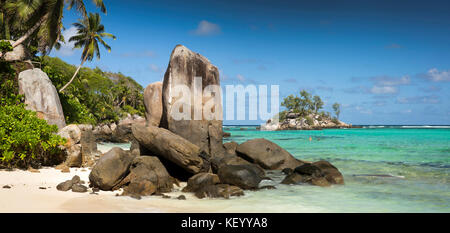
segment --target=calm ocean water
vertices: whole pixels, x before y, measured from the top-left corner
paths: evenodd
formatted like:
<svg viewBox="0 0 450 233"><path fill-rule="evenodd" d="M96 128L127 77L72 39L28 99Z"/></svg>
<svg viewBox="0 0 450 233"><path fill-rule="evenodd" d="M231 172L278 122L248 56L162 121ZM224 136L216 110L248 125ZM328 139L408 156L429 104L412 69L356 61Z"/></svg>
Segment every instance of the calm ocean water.
<svg viewBox="0 0 450 233"><path fill-rule="evenodd" d="M271 172L272 181L263 181L269 185L275 185L278 189L254 192L249 190L245 196L234 200L202 200L188 201L182 204L188 208L198 208L204 210L223 212L450 212L450 127L372 127L357 129L337 129L306 131L259 131L253 126L224 126L224 130L231 133L232 137L224 139L224 142L233 141L240 143L253 138L265 138L278 144L299 159L310 161L327 160L334 164L344 175L345 185L326 188L304 185L285 185L277 184L285 177L279 172ZM390 175L394 177L360 176L369 174L374 175Z"/></svg>

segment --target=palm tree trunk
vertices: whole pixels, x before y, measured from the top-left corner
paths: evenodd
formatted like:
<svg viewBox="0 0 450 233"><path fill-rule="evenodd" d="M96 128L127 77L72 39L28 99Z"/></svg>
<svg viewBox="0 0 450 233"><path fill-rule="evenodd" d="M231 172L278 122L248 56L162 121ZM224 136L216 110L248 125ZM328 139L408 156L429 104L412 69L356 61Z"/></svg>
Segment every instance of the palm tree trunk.
<svg viewBox="0 0 450 233"><path fill-rule="evenodd" d="M36 24L25 33L25 35L24 35L15 41L12 45L13 49L14 48L21 44L31 36L47 19L49 15L47 14L45 14Z"/></svg>
<svg viewBox="0 0 450 233"><path fill-rule="evenodd" d="M87 58L87 53L86 55L83 59L81 63L78 67L76 71L73 76L68 83L63 86L59 91L61 93L63 92L65 88L70 85L78 73L81 68L85 62Z"/></svg>

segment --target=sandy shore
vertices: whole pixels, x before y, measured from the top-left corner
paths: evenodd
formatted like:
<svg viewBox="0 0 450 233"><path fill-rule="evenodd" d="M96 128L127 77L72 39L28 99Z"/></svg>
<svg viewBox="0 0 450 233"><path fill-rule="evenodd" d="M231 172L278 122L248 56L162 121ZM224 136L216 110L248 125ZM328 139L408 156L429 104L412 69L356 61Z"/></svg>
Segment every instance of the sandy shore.
<svg viewBox="0 0 450 233"><path fill-rule="evenodd" d="M12 171L0 170L0 212L27 212L67 212L74 213L84 212L88 213L95 212L104 212L108 213L113 212L192 212L188 209L175 207L183 200L171 199L164 199L160 197L147 197L141 200L136 200L129 197L115 196L122 191L108 192L99 191L98 195L86 193L76 193L71 191L63 192L56 189L57 184L66 180L70 179L75 175L80 176L81 180L88 181L89 169L71 168L69 173L63 173L53 168L42 168L39 173L34 173L29 171L17 170ZM174 198L181 194L178 187L178 192L168 194ZM196 198L188 194L183 193L187 198ZM2 188L6 185L12 188Z"/></svg>

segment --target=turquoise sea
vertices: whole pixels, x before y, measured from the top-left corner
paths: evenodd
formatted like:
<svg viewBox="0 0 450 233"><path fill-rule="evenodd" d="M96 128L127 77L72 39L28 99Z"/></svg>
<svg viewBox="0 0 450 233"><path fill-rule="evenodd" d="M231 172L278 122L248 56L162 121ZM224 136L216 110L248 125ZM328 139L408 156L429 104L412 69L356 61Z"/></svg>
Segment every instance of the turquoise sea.
<svg viewBox="0 0 450 233"><path fill-rule="evenodd" d="M279 171L267 171L273 181L264 180L262 185L275 185L277 190L246 191L245 196L236 198L232 200L214 199L190 199L176 204L181 211L193 212L279 212L283 213L292 212L450 212L450 126L434 127L424 126L420 127L396 126L375 126L357 129L335 129L304 131L258 131L255 126L224 126L224 130L231 133L231 138L225 138L223 142L234 141L241 143L252 138L265 138L278 144L299 159L310 161L327 160L334 164L344 175L345 185L337 185L330 187L321 187L306 185L285 185L279 184L285 176ZM129 148L129 144L101 144L99 149L106 150L113 146L119 146L125 149ZM392 177L364 176L360 175L388 175Z"/></svg>
<svg viewBox="0 0 450 233"><path fill-rule="evenodd" d="M249 139L258 138L265 138L276 143L299 159L310 161L327 160L334 164L344 175L345 185L328 188L315 187L304 185L291 186L277 185L278 190L270 190L274 194L273 199L267 198L266 201L275 203L290 202L294 209L296 204L306 205L319 211L328 212L450 212L450 126L437 127L427 126L375 126L356 129L334 129L307 131L258 131L256 127L236 126L224 126L225 131L230 132L232 136L224 141L234 141L241 143ZM358 175L390 175L395 177L358 176ZM287 212L296 211L289 208Z"/></svg>

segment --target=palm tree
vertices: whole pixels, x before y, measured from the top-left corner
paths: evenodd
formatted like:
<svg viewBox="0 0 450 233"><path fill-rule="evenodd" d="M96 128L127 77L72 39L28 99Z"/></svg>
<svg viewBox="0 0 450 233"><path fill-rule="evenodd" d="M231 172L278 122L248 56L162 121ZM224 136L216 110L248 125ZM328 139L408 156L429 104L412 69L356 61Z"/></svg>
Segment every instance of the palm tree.
<svg viewBox="0 0 450 233"><path fill-rule="evenodd" d="M98 13L94 14L90 13L89 14L88 18L84 18L78 21L80 22L72 24L77 28L78 34L70 38L68 42L75 42L75 48L83 48L81 59L81 63L78 67L75 73L68 83L61 88L59 92L61 93L67 86L71 84L74 79L83 65L87 61L92 61L95 55L100 60L100 51L98 43L100 42L103 46L105 48L110 52L112 48L101 38L106 37L117 39L114 35L105 32L104 24L101 24L101 19Z"/></svg>
<svg viewBox="0 0 450 233"><path fill-rule="evenodd" d="M87 16L85 5L83 0L6 0L5 7L10 14L14 15L16 18L15 22L20 25L24 25L25 24L30 26L22 36L20 37L12 44L13 48L23 43L39 29L40 29L38 33L41 35L41 39L47 41L47 48L50 49L59 41L61 35L63 10L66 3L69 10L73 7L86 18ZM102 12L106 13L106 9L103 0L92 0L95 5L100 8Z"/></svg>

